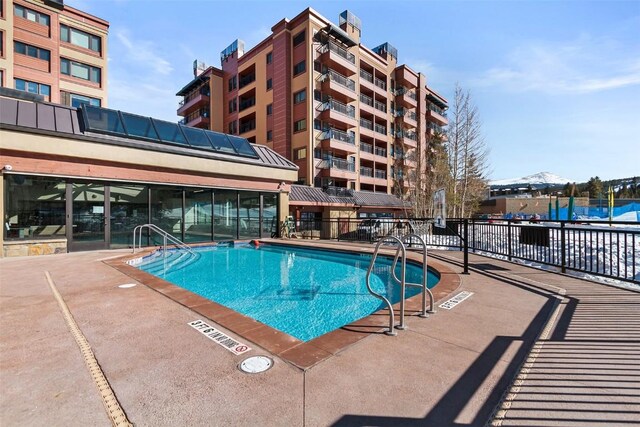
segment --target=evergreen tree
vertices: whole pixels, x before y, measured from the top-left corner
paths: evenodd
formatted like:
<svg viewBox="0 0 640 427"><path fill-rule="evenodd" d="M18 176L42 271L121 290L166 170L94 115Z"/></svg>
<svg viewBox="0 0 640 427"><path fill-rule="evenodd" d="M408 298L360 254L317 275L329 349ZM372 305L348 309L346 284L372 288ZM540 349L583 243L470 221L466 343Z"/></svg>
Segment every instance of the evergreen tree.
<svg viewBox="0 0 640 427"><path fill-rule="evenodd" d="M596 198L603 194L603 184L599 177L593 177L587 182L585 190L589 193L589 198Z"/></svg>

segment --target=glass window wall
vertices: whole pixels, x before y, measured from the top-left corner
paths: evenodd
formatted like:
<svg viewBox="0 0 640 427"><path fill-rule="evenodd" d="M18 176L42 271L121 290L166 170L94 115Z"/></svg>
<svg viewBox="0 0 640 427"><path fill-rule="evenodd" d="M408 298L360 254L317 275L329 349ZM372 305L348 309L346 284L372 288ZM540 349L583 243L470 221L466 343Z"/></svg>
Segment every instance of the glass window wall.
<svg viewBox="0 0 640 427"><path fill-rule="evenodd" d="M165 231L182 241L182 230L183 208L182 204L183 192L180 188L165 187L163 188L151 188L151 222ZM158 244L162 243L160 237L156 234L152 233L151 240L152 244Z"/></svg>
<svg viewBox="0 0 640 427"><path fill-rule="evenodd" d="M133 231L135 227L149 222L148 189L146 186L122 184L111 186L110 197L110 223L111 225L110 230L111 234L110 239L112 248L131 247Z"/></svg>
<svg viewBox="0 0 640 427"><path fill-rule="evenodd" d="M238 212L237 205L237 198L238 192L233 190L214 190L214 240L228 240L237 238L237 216Z"/></svg>
<svg viewBox="0 0 640 427"><path fill-rule="evenodd" d="M65 190L66 186L64 180L59 178L35 177L20 175L6 175L5 180L5 204L4 235L6 239L27 239L60 238L66 235L65 223Z"/></svg>
<svg viewBox="0 0 640 427"><path fill-rule="evenodd" d="M273 193L265 193L263 196L262 233L261 237L276 237L278 230L278 195Z"/></svg>
<svg viewBox="0 0 640 427"><path fill-rule="evenodd" d="M185 210L184 214L185 230L185 237L184 241L188 243L193 242L207 242L213 240L212 192L208 189L195 189L191 190L186 190L185 197Z"/></svg>
<svg viewBox="0 0 640 427"><path fill-rule="evenodd" d="M251 239L260 237L260 196L258 192L240 192L239 225L239 239Z"/></svg>

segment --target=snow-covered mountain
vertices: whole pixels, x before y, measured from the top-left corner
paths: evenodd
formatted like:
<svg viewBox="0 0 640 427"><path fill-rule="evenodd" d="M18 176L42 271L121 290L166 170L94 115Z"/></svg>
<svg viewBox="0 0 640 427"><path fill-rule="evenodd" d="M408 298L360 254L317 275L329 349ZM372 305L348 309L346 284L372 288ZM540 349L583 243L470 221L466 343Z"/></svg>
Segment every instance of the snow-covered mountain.
<svg viewBox="0 0 640 427"><path fill-rule="evenodd" d="M539 184L563 185L569 182L575 182L572 180L558 176L549 172L541 172L539 173L519 178L490 181L490 186L504 186L522 184L536 184L541 185Z"/></svg>

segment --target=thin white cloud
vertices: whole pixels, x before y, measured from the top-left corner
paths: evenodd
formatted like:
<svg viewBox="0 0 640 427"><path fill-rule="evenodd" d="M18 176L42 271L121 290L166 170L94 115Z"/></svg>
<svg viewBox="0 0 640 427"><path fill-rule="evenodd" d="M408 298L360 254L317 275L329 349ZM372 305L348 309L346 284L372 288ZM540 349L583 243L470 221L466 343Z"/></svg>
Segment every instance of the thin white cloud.
<svg viewBox="0 0 640 427"><path fill-rule="evenodd" d="M124 52L125 56L124 60L143 65L150 71L156 73L166 75L170 74L173 69L170 62L166 60L160 55L160 51L153 42L146 40L138 39L136 40L132 38L128 30L124 29L120 29L115 32L116 37L120 43L124 46L125 50Z"/></svg>
<svg viewBox="0 0 640 427"><path fill-rule="evenodd" d="M577 40L561 44L543 43L530 43L512 51L505 59L505 64L491 68L478 78L473 80L473 86L499 86L514 92L524 92L535 91L549 93L567 93L584 94L625 87L640 84L640 50L636 48L635 52L622 51L614 41L605 38L594 39L582 34Z"/></svg>

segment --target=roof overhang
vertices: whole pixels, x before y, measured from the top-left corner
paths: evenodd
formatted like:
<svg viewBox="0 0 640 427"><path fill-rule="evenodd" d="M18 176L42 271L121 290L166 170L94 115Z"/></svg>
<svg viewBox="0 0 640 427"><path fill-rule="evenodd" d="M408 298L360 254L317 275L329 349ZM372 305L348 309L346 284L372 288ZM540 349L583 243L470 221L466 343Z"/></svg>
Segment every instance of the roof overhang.
<svg viewBox="0 0 640 427"><path fill-rule="evenodd" d="M194 79L185 86L179 91L176 94L176 96L184 96L188 94L201 84L208 81L209 80L209 76L205 76L201 75Z"/></svg>
<svg viewBox="0 0 640 427"><path fill-rule="evenodd" d="M349 47L357 46L357 43L352 39L349 36L345 31L331 23L324 27L324 31L329 35L335 38L342 43Z"/></svg>

